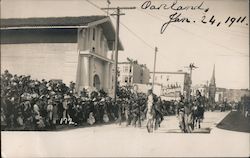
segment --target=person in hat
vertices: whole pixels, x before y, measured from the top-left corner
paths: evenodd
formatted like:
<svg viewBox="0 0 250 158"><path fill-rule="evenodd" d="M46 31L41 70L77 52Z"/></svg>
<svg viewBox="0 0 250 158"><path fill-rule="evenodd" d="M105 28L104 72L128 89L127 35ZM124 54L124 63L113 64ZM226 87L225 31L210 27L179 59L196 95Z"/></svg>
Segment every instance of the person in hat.
<svg viewBox="0 0 250 158"><path fill-rule="evenodd" d="M64 124L67 124L68 118L67 120L68 116L68 112L69 106L68 107L70 97L67 95L65 95L64 98L62 105L63 103L63 115L60 121L60 123L61 125L64 121Z"/></svg>
<svg viewBox="0 0 250 158"><path fill-rule="evenodd" d="M53 109L52 100L50 99L49 101L48 99L47 112L48 125L50 129L53 129Z"/></svg>
<svg viewBox="0 0 250 158"><path fill-rule="evenodd" d="M90 111L89 116L87 120L87 122L89 125L93 125L95 122L95 118L93 112L91 112Z"/></svg>
<svg viewBox="0 0 250 158"><path fill-rule="evenodd" d="M153 106L154 104L154 96L152 90L153 89L149 89L148 91L147 102L147 111L146 115L147 121L147 129L149 133L153 132L153 128L154 110Z"/></svg>
<svg viewBox="0 0 250 158"><path fill-rule="evenodd" d="M5 129L7 126L6 116L3 108L1 106L1 130L5 130Z"/></svg>
<svg viewBox="0 0 250 158"><path fill-rule="evenodd" d="M109 122L109 118L106 110L105 109L103 117L103 121L104 123L108 123Z"/></svg>
<svg viewBox="0 0 250 158"><path fill-rule="evenodd" d="M140 111L140 107L136 100L133 100L131 108L132 124L135 128L138 122L139 122L140 116L139 115Z"/></svg>
<svg viewBox="0 0 250 158"><path fill-rule="evenodd" d="M185 112L184 105L185 104L184 101L184 96L182 95L180 95L180 100L178 104L177 105L177 117L179 121L179 126L182 132L186 132L185 125L185 120L184 116Z"/></svg>

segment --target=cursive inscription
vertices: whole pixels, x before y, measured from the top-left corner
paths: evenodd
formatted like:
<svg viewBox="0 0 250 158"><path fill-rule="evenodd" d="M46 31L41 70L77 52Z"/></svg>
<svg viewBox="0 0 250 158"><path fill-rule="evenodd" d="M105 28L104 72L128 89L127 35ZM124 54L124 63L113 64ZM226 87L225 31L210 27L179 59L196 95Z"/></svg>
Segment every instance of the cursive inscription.
<svg viewBox="0 0 250 158"><path fill-rule="evenodd" d="M229 27L230 27L235 24L248 25L247 18L248 20L247 16L238 16L240 17L229 16L225 19L220 19L215 15L212 14L212 16L207 17L206 13L210 10L208 6L207 8L203 0L203 2L198 1L195 5L181 5L177 0L169 3L154 4L152 1L148 0L144 2L143 2L141 6L141 9L150 11L153 10L167 10L174 11L168 17L168 18L162 25L160 29L160 34L163 34L171 23L191 23L200 22L200 23L217 27L225 25ZM201 11L204 15L200 18L196 16L197 17L189 17L186 13L191 11L196 12L199 14Z"/></svg>
<svg viewBox="0 0 250 158"><path fill-rule="evenodd" d="M165 4L167 3L161 4L157 6L151 3L153 2L149 1L146 1L141 5L141 9L158 10L162 10L160 9L166 10L170 9L176 11L182 11L186 10L184 11L193 10L201 10L205 12L206 12L210 9L208 8L204 8L203 6L204 2L199 3L201 4L195 5L191 5L183 6L178 4L178 1L171 2L173 3L168 5L169 4Z"/></svg>
<svg viewBox="0 0 250 158"><path fill-rule="evenodd" d="M191 21L189 19L185 17L181 17L182 13L179 13L175 12L175 13L170 15L169 18L170 20L167 22L166 22L162 25L160 33L163 34L170 23L179 22L183 22L190 23Z"/></svg>

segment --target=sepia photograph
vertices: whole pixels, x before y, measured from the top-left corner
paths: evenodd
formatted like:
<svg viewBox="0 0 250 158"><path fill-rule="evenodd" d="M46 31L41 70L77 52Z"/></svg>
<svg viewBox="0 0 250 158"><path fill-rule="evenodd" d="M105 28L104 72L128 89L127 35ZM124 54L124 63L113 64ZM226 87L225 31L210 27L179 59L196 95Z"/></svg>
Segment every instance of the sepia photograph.
<svg viewBox="0 0 250 158"><path fill-rule="evenodd" d="M1 113L1 158L68 157L250 157L250 129L249 44L249 0L0 0Z"/></svg>

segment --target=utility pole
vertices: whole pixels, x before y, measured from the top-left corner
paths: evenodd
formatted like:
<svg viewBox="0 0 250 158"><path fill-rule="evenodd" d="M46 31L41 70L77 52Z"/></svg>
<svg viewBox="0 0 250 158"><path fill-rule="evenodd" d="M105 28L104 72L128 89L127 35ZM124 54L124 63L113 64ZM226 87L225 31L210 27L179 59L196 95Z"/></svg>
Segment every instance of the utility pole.
<svg viewBox="0 0 250 158"><path fill-rule="evenodd" d="M115 84L114 97L114 101L116 101L117 91L118 86L117 83L118 83L117 80L118 74L117 76L118 72L117 74L118 68L117 69L118 65L118 57L119 41L119 31L120 17L121 15L125 15L124 13L120 13L120 10L131 9L136 9L136 7L113 7L109 8L110 7L106 8L100 8L103 10L116 10L116 14L109 14L112 15L116 15L117 19L116 20L116 27L115 44Z"/></svg>
<svg viewBox="0 0 250 158"><path fill-rule="evenodd" d="M195 66L194 67L194 63L191 63L189 66L190 73L190 77L191 83L192 85L192 72L193 70L199 68Z"/></svg>
<svg viewBox="0 0 250 158"><path fill-rule="evenodd" d="M192 72L193 70L199 68L195 66L194 67L194 63L190 63L188 67L185 68L188 68L190 71L190 88L188 96L188 101L190 99L191 93L192 77Z"/></svg>
<svg viewBox="0 0 250 158"><path fill-rule="evenodd" d="M154 62L153 75L152 87L152 91L153 93L154 86L155 74L156 62L156 58L158 50L157 46L156 48L155 46L155 53L154 58Z"/></svg>
<svg viewBox="0 0 250 158"><path fill-rule="evenodd" d="M108 7L107 12L107 17L109 14L109 5L111 4L110 0L107 0L107 9Z"/></svg>

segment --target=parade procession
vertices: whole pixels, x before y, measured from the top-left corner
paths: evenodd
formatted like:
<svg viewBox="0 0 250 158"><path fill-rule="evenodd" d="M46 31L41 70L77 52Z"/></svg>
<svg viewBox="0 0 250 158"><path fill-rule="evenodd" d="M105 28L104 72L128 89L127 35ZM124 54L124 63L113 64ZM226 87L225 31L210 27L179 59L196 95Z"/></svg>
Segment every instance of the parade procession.
<svg viewBox="0 0 250 158"><path fill-rule="evenodd" d="M250 109L249 69L249 1L245 0L237 1L181 0L26 0L1 0L0 8L1 102L1 157L109 157L249 157Z"/></svg>
<svg viewBox="0 0 250 158"><path fill-rule="evenodd" d="M71 82L69 86L61 82L42 80L34 80L29 76L12 74L6 69L1 76L1 130L55 130L58 128L66 128L62 126L90 126L96 124L103 124L111 122L119 124L125 122L127 126L141 127L143 122L147 122L146 126L149 133L159 128L165 116L177 115L179 122L178 127L185 133L191 133L196 128L200 128L204 117L204 113L208 108L208 103L205 97L201 95L200 91L197 89L195 95L190 97L189 99L180 94L178 100L165 101L153 93L152 89L148 89L148 93L138 93L131 87L127 86L119 87L116 101L112 98L108 96L104 90L94 91L90 93L85 89L82 90L78 96L75 87L75 83ZM233 107L227 107L228 109Z"/></svg>

